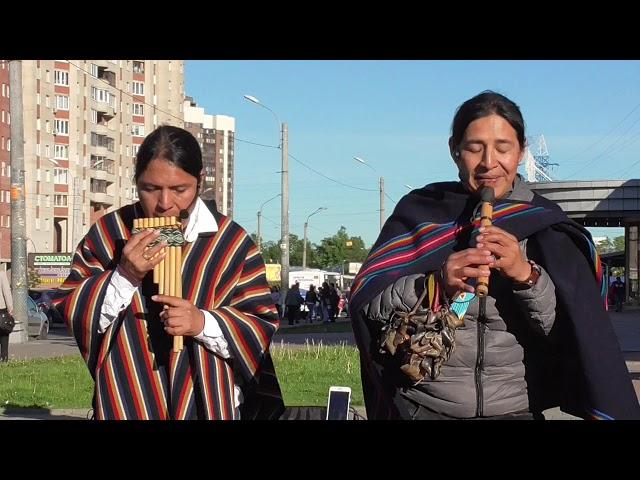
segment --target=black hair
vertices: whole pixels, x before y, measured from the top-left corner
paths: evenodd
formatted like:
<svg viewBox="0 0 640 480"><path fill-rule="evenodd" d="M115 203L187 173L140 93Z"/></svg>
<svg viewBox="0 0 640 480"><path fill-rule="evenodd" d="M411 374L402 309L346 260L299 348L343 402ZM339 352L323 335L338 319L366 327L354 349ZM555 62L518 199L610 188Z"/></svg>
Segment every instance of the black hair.
<svg viewBox="0 0 640 480"><path fill-rule="evenodd" d="M174 164L197 179L199 187L203 165L202 160L202 153L198 142L194 136L186 130L175 126L163 125L155 130L145 138L136 155L134 178L136 182L145 171L152 160L162 158Z"/></svg>
<svg viewBox="0 0 640 480"><path fill-rule="evenodd" d="M468 100L458 107L454 116L451 128L451 136L452 148L457 148L460 144L467 128L470 123L476 120L493 114L497 114L506 120L515 130L521 151L526 146L525 129L525 123L522 114L518 105L505 96L490 90L486 90Z"/></svg>

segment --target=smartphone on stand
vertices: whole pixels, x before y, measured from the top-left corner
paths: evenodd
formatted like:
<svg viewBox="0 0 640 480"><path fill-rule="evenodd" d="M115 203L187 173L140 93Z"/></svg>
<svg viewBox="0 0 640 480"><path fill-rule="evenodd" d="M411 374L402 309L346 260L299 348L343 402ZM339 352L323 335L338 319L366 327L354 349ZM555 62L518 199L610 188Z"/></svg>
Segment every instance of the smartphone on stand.
<svg viewBox="0 0 640 480"><path fill-rule="evenodd" d="M349 409L350 405L351 389L350 387L334 386L330 386L326 420L348 420Z"/></svg>

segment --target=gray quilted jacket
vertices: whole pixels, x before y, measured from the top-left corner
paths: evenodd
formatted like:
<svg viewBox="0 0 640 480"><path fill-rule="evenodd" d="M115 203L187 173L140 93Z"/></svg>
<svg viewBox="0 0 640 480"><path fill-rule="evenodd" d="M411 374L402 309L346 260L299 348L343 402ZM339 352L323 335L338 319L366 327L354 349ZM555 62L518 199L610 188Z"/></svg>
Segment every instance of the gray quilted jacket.
<svg viewBox="0 0 640 480"><path fill-rule="evenodd" d="M532 334L547 335L554 323L556 302L554 283L544 269L536 285L527 290L513 290L510 282L493 272L490 281L492 286L486 304L486 320L478 323L478 297L471 302L465 316L465 325L456 330L456 348L435 380L426 380L414 387L403 388L402 394L411 401L438 413L457 418L499 415L528 410L527 386L525 381L524 352L514 332L526 327ZM374 329L388 321L394 309L409 311L416 303L424 287L424 275L410 275L401 278L384 290L365 307L365 312ZM519 200L530 200L533 194L518 177L509 198ZM526 239L519 244L526 256Z"/></svg>

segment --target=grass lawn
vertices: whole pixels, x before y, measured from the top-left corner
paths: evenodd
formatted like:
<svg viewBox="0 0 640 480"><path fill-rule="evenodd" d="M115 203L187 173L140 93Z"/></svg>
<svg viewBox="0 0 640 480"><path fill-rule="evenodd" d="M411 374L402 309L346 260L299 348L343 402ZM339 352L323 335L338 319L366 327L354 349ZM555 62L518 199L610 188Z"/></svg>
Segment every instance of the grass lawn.
<svg viewBox="0 0 640 480"><path fill-rule="evenodd" d="M26 361L12 361L0 365L0 407L41 408L90 408L93 391L93 382L83 360L78 356L69 356L49 359L37 359Z"/></svg>
<svg viewBox="0 0 640 480"><path fill-rule="evenodd" d="M69 356L47 359L37 359L26 361L14 361L0 364L0 407L19 408L39 408L54 409L91 408L91 401L93 393L93 382L83 361L79 356ZM364 405L360 381L360 366L357 348L347 346L311 346L300 349L282 348L275 341L272 347L272 355L286 406L325 406L330 385L348 386L352 388L352 405Z"/></svg>
<svg viewBox="0 0 640 480"><path fill-rule="evenodd" d="M293 349L274 344L272 348L273 359L286 406L326 406L330 386L349 386L352 390L352 404L359 406L364 405L360 375L359 353L356 348L351 346L332 346L308 345L302 348Z"/></svg>

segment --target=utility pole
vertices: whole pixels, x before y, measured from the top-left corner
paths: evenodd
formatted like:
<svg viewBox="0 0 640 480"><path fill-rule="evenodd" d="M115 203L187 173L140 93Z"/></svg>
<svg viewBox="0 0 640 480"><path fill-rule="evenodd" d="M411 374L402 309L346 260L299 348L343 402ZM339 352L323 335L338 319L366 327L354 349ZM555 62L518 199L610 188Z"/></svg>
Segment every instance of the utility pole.
<svg viewBox="0 0 640 480"><path fill-rule="evenodd" d="M282 123L281 127L282 140L281 144L282 166L282 184L281 221L281 247L282 251L281 262L281 294L282 298L286 298L289 282L289 192L288 169L288 131L286 123Z"/></svg>
<svg viewBox="0 0 640 480"><path fill-rule="evenodd" d="M380 177L379 181L380 201L380 230L382 230L385 220L384 196L384 178Z"/></svg>
<svg viewBox="0 0 640 480"><path fill-rule="evenodd" d="M307 240L308 222L308 218L307 220L304 224L304 234L303 249L303 253L302 264L303 270L306 270L306 266L307 264L306 260L307 252Z"/></svg>
<svg viewBox="0 0 640 480"><path fill-rule="evenodd" d="M308 223L311 216L315 215L315 214L327 209L326 207L320 207L317 209L308 216L304 224L304 233L303 250L303 254L302 265L304 271L306 268L306 261L307 241Z"/></svg>
<svg viewBox="0 0 640 480"><path fill-rule="evenodd" d="M259 251L261 252L261 226L262 210L266 204L278 197L279 197L283 194L280 193L270 198L261 204L259 211L257 213L257 218L258 222L257 229L257 246Z"/></svg>
<svg viewBox="0 0 640 480"><path fill-rule="evenodd" d="M28 328L27 299L28 295L27 272L26 227L24 150L24 138L22 84L22 61L12 59L9 63L10 93L10 106L12 117L10 132L12 142L10 155L11 171L11 284L14 306L15 332L19 334L19 343L28 343Z"/></svg>
<svg viewBox="0 0 640 480"><path fill-rule="evenodd" d="M262 217L261 210L257 212L257 246L260 253L261 251L261 215Z"/></svg>

